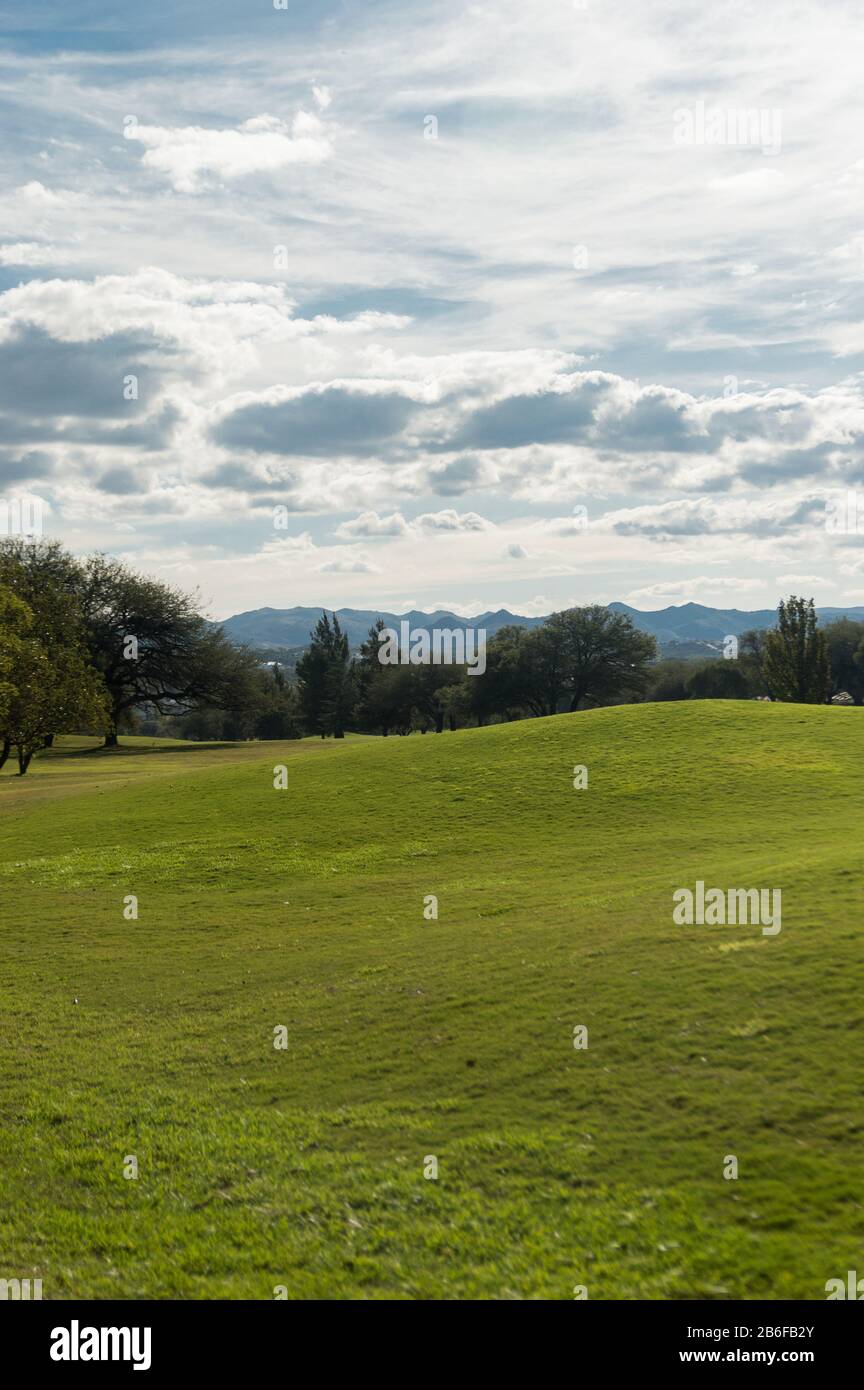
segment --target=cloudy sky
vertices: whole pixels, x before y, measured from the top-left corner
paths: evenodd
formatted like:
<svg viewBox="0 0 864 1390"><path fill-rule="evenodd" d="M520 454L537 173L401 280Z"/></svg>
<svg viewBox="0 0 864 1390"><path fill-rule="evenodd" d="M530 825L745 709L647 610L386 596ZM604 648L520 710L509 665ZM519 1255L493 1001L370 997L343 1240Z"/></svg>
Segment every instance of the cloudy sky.
<svg viewBox="0 0 864 1390"><path fill-rule="evenodd" d="M585 0L435 0L147 0L43 1L0 8L0 189L0 498L44 498L46 532L80 551L100 548L202 594L212 615L297 604L545 611L575 603L621 599L647 609L690 600L739 609L771 606L786 591L813 593L822 606L864 602L864 157L860 93L864 19L853 0L776 6ZM825 524L842 497L845 524Z"/></svg>

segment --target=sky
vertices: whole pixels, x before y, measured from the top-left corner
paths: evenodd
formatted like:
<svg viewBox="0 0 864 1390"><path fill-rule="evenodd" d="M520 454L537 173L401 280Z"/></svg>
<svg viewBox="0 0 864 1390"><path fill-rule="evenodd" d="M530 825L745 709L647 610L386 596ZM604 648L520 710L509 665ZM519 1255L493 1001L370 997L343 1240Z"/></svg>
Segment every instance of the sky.
<svg viewBox="0 0 864 1390"><path fill-rule="evenodd" d="M7 528L26 499L41 499L44 532L82 553L101 549L185 589L197 589L210 616L292 605L540 614L575 604L620 600L646 610L693 601L725 608L764 609L794 591L827 606L864 604L864 156L861 139L864 14L847 0L774 6L573 0L420 3L416 0L156 0L145 5L35 0L0 8L0 493Z"/></svg>

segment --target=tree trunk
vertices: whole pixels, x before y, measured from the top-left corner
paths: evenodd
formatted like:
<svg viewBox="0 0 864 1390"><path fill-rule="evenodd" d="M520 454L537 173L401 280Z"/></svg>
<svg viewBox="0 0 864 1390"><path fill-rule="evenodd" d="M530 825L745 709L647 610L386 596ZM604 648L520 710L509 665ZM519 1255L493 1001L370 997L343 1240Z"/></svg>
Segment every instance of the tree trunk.
<svg viewBox="0 0 864 1390"><path fill-rule="evenodd" d="M116 727L108 731L105 736L105 740L103 746L105 748L115 748L119 746L117 729L116 731Z"/></svg>
<svg viewBox="0 0 864 1390"><path fill-rule="evenodd" d="M7 738L4 739L0 748L0 768L1 770L9 756L11 749L11 740Z"/></svg>
<svg viewBox="0 0 864 1390"><path fill-rule="evenodd" d="M53 747L55 735L52 733L45 736L43 747L47 748Z"/></svg>
<svg viewBox="0 0 864 1390"><path fill-rule="evenodd" d="M19 776L24 776L28 769L32 756L32 752L25 752L23 748L19 745L17 749L17 754L19 769Z"/></svg>

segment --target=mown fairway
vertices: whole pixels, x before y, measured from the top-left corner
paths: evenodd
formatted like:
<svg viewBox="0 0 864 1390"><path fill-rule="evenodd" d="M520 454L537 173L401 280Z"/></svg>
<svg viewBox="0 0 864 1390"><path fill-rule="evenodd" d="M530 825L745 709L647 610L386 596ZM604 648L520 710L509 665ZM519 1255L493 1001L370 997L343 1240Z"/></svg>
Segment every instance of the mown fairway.
<svg viewBox="0 0 864 1390"><path fill-rule="evenodd" d="M121 754L86 753L66 739L22 781L5 772L0 783L1 950L0 1276L42 1277L45 1297L271 1297L279 1284L293 1297L571 1298L578 1283L594 1298L825 1298L825 1280L864 1267L863 1021L864 1017L864 717L860 710L697 701L612 709L440 736L202 748L129 742ZM781 887L783 931L772 939L755 927L673 926L671 894L700 878L715 887ZM423 895L439 896L439 921L423 920ZM573 790L573 764L589 766L589 789ZM288 765L288 790L273 790L273 765ZM125 895L138 895L139 921L123 920ZM576 1024L589 1027L588 1051L573 1050ZM424 1156L438 1156L439 1180L423 1179ZM739 1181L722 1179L727 1154L739 1159ZM288 1051L273 1049L275 1026L288 1027ZM138 1157L139 1180L124 1179L125 1156Z"/></svg>

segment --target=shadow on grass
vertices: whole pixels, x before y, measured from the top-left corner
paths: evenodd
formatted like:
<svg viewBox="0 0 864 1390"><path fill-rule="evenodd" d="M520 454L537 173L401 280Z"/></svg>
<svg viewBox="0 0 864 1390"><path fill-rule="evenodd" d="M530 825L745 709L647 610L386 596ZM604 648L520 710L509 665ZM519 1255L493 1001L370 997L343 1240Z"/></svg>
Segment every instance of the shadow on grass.
<svg viewBox="0 0 864 1390"><path fill-rule="evenodd" d="M156 742L150 745L139 745L135 746L123 745L108 747L99 744L92 747L66 748L54 747L40 751L39 759L65 759L83 757L102 757L111 758L158 754L172 754L231 749L246 746L242 743L224 741L222 742L192 742L175 745L167 745Z"/></svg>

